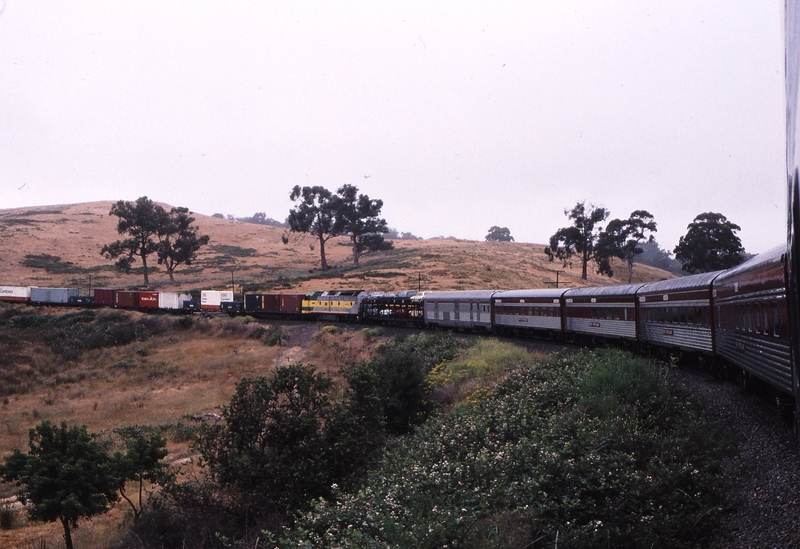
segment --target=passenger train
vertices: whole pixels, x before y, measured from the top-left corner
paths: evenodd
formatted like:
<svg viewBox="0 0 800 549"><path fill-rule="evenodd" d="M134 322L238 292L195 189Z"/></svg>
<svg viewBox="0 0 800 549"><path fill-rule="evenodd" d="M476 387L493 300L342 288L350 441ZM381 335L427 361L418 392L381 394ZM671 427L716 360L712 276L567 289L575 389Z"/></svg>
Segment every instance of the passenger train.
<svg viewBox="0 0 800 549"><path fill-rule="evenodd" d="M639 352L667 357L691 354L747 385L751 380L761 380L781 406L794 409L794 395L787 287L786 246L760 254L732 269L648 283L560 289L449 291L384 293L355 290L320 291L307 294L247 293L237 302L232 291L203 291L197 301L188 294L172 292L139 292L116 289L95 289L92 296L81 296L76 288L0 287L0 300L50 305L111 307L149 311L212 311L269 318L337 320L463 330L506 335L538 337L590 344L612 342Z"/></svg>

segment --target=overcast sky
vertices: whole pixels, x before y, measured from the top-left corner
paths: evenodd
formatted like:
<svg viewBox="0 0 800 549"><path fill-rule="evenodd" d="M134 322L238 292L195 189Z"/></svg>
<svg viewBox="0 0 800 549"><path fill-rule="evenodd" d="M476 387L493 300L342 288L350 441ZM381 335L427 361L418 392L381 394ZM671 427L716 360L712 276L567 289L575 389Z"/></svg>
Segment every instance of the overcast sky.
<svg viewBox="0 0 800 549"><path fill-rule="evenodd" d="M294 185L321 185L333 190L347 183L384 202L383 214L390 226L425 237L446 236L482 240L491 225L507 226L517 241L545 243L559 227L570 225L563 212L581 200L608 208L613 219L643 208L656 216L659 244L671 251L697 213L718 211L743 228L739 234L747 251L757 253L786 241L784 68L781 0L555 0L503 2L352 2L0 1L0 208L148 197L205 214L251 215L258 211L283 221L292 205L288 195Z"/></svg>

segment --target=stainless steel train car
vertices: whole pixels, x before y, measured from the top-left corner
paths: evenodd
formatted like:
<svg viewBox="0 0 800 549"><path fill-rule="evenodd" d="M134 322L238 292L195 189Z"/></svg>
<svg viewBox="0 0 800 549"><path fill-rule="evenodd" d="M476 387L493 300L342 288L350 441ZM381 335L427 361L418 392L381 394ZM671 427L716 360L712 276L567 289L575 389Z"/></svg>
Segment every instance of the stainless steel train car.
<svg viewBox="0 0 800 549"><path fill-rule="evenodd" d="M714 353L712 296L711 283L722 273L718 271L645 284L637 293L639 313L639 337L641 341L665 351L692 351L710 355Z"/></svg>
<svg viewBox="0 0 800 549"><path fill-rule="evenodd" d="M637 340L636 292L644 284L630 284L626 285L580 288L567 290L563 295L565 320L564 329L567 335L576 335L582 338L593 337L621 339L633 342Z"/></svg>
<svg viewBox="0 0 800 549"><path fill-rule="evenodd" d="M788 303L786 285L785 247L779 247L754 257L737 267L719 274L712 283L716 320L714 332L716 337L716 355L739 368L745 373L741 379L745 384L749 375L763 380L776 389L788 395L793 394Z"/></svg>
<svg viewBox="0 0 800 549"><path fill-rule="evenodd" d="M427 292L424 297L424 322L427 327L445 327L469 330L479 328L485 331L492 331L491 297L497 292L493 290L481 290L477 291L449 291Z"/></svg>
<svg viewBox="0 0 800 549"><path fill-rule="evenodd" d="M493 327L496 331L518 335L533 335L542 333L547 334L561 333L565 329L562 297L567 289L534 289L532 290L517 290L501 291L494 293L491 299L493 317L492 321Z"/></svg>

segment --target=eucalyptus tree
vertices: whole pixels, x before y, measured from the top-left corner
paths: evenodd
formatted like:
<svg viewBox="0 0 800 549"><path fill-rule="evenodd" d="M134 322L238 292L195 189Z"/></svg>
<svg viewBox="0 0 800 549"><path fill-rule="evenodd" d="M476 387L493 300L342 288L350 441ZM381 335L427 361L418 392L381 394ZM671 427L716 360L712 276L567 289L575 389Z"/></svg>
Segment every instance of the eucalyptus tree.
<svg viewBox="0 0 800 549"><path fill-rule="evenodd" d="M628 275L627 280L630 284L632 280L633 265L638 255L644 252L642 245L647 242L653 242L657 226L652 215L647 210L636 210L625 220L615 219L609 222L605 230L599 235L596 252L600 273L613 277L613 271L610 264L610 259L615 256L623 260L627 267Z"/></svg>
<svg viewBox="0 0 800 549"><path fill-rule="evenodd" d="M741 227L731 222L721 213L706 212L697 215L687 227L687 232L685 236L680 237L679 244L674 248L675 258L682 262L682 268L691 274L731 268L743 262L745 250L736 232L741 230Z"/></svg>
<svg viewBox="0 0 800 549"><path fill-rule="evenodd" d="M605 208L591 205L587 207L584 201L580 201L570 210L565 209L564 214L573 222L572 226L559 229L550 239L549 246L545 248L544 253L548 255L549 260L559 259L566 265L575 254L580 258L582 269L581 279L587 279L587 266L590 261L595 259L595 247L602 229L599 224L607 219L610 212Z"/></svg>

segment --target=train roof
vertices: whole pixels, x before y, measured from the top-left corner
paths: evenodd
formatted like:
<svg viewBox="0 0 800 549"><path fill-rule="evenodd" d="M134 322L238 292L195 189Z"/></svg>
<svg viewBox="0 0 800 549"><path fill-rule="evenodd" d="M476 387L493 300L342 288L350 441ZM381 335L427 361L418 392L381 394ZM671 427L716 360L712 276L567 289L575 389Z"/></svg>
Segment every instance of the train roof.
<svg viewBox="0 0 800 549"><path fill-rule="evenodd" d="M714 285L719 285L724 283L729 280L750 272L757 271L777 265L783 264L784 260L784 255L788 248L783 244L753 257L744 262L736 267L723 272L718 278L714 280Z"/></svg>
<svg viewBox="0 0 800 549"><path fill-rule="evenodd" d="M466 290L462 291L441 291L425 292L425 300L458 299L489 299L499 290Z"/></svg>
<svg viewBox="0 0 800 549"><path fill-rule="evenodd" d="M661 293L675 291L682 291L709 288L711 284L723 271L714 271L712 272L704 273L649 283L645 284L638 292L640 295L652 293Z"/></svg>
<svg viewBox="0 0 800 549"><path fill-rule="evenodd" d="M569 297L600 296L634 296L638 289L642 287L645 283L636 283L634 284L603 286L587 287L570 289L564 292L564 297L571 298Z"/></svg>
<svg viewBox="0 0 800 549"><path fill-rule="evenodd" d="M548 289L537 289L509 290L499 291L495 293L493 297L496 299L513 299L536 298L542 298L546 299L551 298L556 299L561 298L568 289L564 288L558 289L550 288Z"/></svg>

